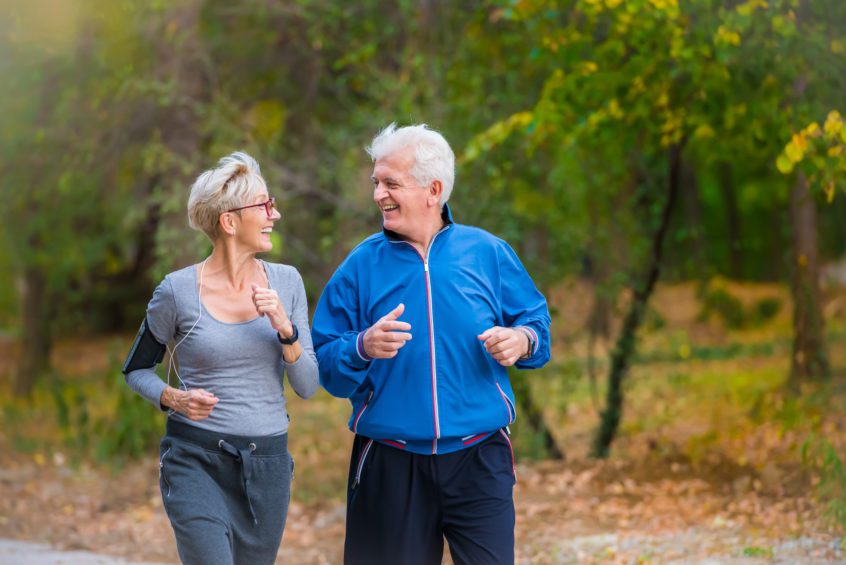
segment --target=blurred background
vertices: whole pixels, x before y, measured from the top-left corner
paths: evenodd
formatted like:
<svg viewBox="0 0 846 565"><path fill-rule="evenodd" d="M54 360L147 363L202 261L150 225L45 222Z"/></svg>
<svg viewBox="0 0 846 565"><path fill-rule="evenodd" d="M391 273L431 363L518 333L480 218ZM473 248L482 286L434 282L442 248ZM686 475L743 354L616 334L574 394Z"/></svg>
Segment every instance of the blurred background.
<svg viewBox="0 0 846 565"><path fill-rule="evenodd" d="M0 0L0 356L0 535L147 559L177 559L157 492L155 455L165 419L125 387L119 369L152 291L164 273L204 259L211 245L187 226L185 207L192 179L235 149L255 155L282 213L267 260L295 265L304 276L312 309L328 277L352 247L379 227L365 145L387 123L426 123L445 134L458 156L456 188L450 203L456 222L480 226L509 241L549 299L553 315L553 361L543 370L512 376L518 399L518 561L547 562L665 559L680 547L681 556L726 555L734 559L839 560L846 515L846 471L843 467L846 385L846 124L846 4L841 0L396 0L241 0ZM293 562L337 562L342 541L349 405L322 392L310 402L292 401L292 450L298 462L294 501L281 556Z"/></svg>

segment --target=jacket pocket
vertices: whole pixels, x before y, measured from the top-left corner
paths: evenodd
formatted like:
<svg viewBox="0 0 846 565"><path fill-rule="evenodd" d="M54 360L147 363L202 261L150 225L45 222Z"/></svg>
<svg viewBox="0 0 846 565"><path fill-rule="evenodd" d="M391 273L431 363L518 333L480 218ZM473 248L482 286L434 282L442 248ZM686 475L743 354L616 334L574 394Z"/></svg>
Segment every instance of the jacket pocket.
<svg viewBox="0 0 846 565"><path fill-rule="evenodd" d="M371 390L367 398L357 412L352 424L352 430L354 433L358 433L358 426L361 419L368 406L368 405L374 394L374 391Z"/></svg>
<svg viewBox="0 0 846 565"><path fill-rule="evenodd" d="M368 439L361 451L356 465L354 479L352 487L354 491L360 483L368 454L374 444L374 440Z"/></svg>
<svg viewBox="0 0 846 565"><path fill-rule="evenodd" d="M504 404L508 419L508 424L513 423L516 419L516 410L512 402L504 392L499 384L500 383L495 383L498 391L501 397Z"/></svg>

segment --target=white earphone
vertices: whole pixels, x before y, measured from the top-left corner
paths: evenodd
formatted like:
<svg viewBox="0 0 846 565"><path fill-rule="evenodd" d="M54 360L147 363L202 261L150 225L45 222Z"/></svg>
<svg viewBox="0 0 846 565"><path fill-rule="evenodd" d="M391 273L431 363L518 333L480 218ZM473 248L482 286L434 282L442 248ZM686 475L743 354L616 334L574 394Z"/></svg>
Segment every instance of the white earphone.
<svg viewBox="0 0 846 565"><path fill-rule="evenodd" d="M173 370L180 384L180 388L187 391L188 387L182 380L174 363L174 357L177 349L191 333L200 321L202 317L202 311L203 309L201 299L203 284L203 275L206 264L209 258L207 257L202 263L199 276L198 303L198 309L199 315L197 319L185 335L174 346L172 350L168 347L169 359L167 375L166 381L169 386L171 370Z"/></svg>

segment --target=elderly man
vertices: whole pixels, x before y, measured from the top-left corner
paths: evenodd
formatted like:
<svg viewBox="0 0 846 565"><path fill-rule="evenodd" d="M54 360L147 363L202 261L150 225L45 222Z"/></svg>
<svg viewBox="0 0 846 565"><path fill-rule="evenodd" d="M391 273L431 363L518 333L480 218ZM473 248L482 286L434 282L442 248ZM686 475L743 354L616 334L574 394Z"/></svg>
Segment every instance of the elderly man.
<svg viewBox="0 0 846 565"><path fill-rule="evenodd" d="M454 154L443 136L421 124L397 129L393 123L375 137L368 151L374 162L373 197L382 214L383 229L360 243L339 267L324 290L314 315L313 334L322 385L334 396L349 398L353 406L349 426L355 437L349 470L345 564L441 564L445 536L455 563L514 563L514 462L508 427L517 417L507 367L539 368L549 360L549 316L546 301L508 244L481 229L454 223L447 205L454 181Z"/></svg>

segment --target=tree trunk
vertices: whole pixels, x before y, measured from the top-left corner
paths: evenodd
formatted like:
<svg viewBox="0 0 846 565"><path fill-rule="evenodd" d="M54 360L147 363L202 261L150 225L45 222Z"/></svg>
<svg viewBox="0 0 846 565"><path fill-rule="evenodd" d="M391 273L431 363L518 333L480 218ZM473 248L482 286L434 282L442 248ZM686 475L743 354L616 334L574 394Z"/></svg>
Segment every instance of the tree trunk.
<svg viewBox="0 0 846 565"><path fill-rule="evenodd" d="M721 162L718 167L720 188L727 217L728 248L729 254L729 273L732 278L737 279L741 278L743 274L741 248L741 222L731 165L726 162Z"/></svg>
<svg viewBox="0 0 846 565"><path fill-rule="evenodd" d="M531 389L528 383L526 376L522 375L511 380L512 386L518 407L518 412L525 420L534 433L541 435L544 447L546 450L550 459L560 460L564 460L564 454L556 442L544 420L542 414L532 396Z"/></svg>
<svg viewBox="0 0 846 565"><path fill-rule="evenodd" d="M703 266L707 264L706 259L706 245L702 206L696 172L692 165L688 162L682 162L680 173L685 215L685 222L688 233L687 241L691 251L683 265L682 273L700 278L704 278Z"/></svg>
<svg viewBox="0 0 846 565"><path fill-rule="evenodd" d="M816 206L809 190L807 178L800 171L790 194L789 209L792 245L791 266L791 290L794 307L793 325L794 336L789 387L797 392L803 382L827 379L831 374L825 345L824 324L820 300L818 255L817 248L817 215ZM808 73L802 70L793 84L793 100L796 105L803 99L808 83ZM801 29L808 16L809 4L807 0L799 0L797 7L796 28Z"/></svg>
<svg viewBox="0 0 846 565"><path fill-rule="evenodd" d="M825 341L824 321L820 304L819 269L817 246L817 211L804 174L799 173L790 194L789 211L792 242L791 289L794 306L793 324L794 336L790 378L789 382L792 389L798 390L802 383L827 378L829 374L829 365Z"/></svg>
<svg viewBox="0 0 846 565"><path fill-rule="evenodd" d="M623 381L628 372L632 355L635 349L637 332L645 314L647 305L659 276L664 243L675 201L679 192L682 142L671 148L669 159L669 171L666 197L659 225L653 236L652 241L650 261L643 281L634 291L630 305L612 355L605 409L602 413L600 426L594 441L593 454L597 457L604 458L608 456L610 448L618 430L623 408Z"/></svg>
<svg viewBox="0 0 846 565"><path fill-rule="evenodd" d="M20 397L30 397L40 374L41 375L49 369L49 356L52 344L49 320L50 310L46 281L41 271L33 266L25 268L22 298L22 331L21 350L13 385L13 395Z"/></svg>

